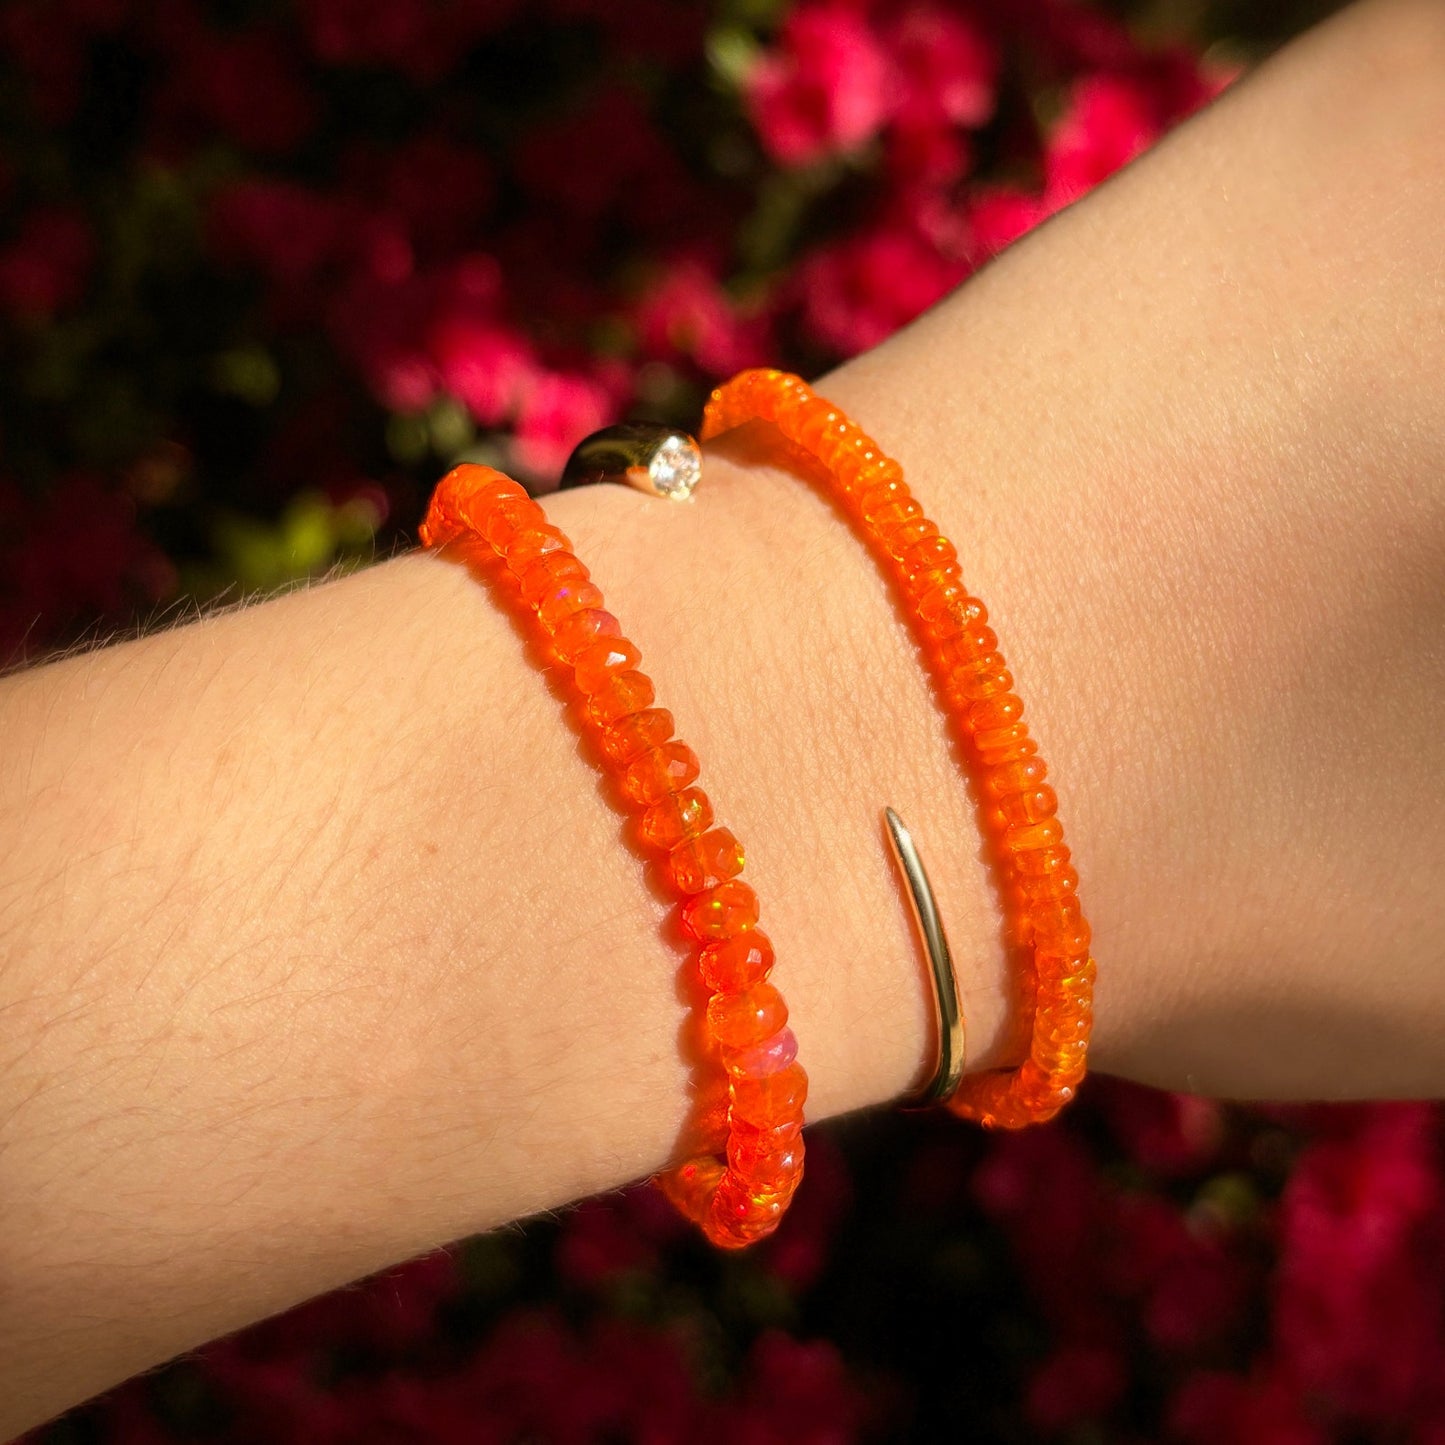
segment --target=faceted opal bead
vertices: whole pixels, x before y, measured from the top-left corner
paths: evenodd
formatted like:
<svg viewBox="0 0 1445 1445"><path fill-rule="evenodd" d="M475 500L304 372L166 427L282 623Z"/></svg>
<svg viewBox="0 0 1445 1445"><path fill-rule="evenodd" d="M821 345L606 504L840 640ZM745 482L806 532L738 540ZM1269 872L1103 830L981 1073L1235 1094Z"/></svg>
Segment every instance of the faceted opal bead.
<svg viewBox="0 0 1445 1445"><path fill-rule="evenodd" d="M719 884L687 899L682 907L682 922L687 931L699 939L720 938L752 928L759 919L759 904L754 890L742 880L736 878Z"/></svg>
<svg viewBox="0 0 1445 1445"><path fill-rule="evenodd" d="M661 798L647 809L640 821L639 830L644 841L652 848L670 853L683 839L701 834L713 825L713 809L705 794L699 788L687 787Z"/></svg>
<svg viewBox="0 0 1445 1445"><path fill-rule="evenodd" d="M561 617L552 630L552 648L561 661L575 665L576 660L587 647L600 638L621 636L621 628L617 618L609 611L596 607L586 607Z"/></svg>
<svg viewBox="0 0 1445 1445"><path fill-rule="evenodd" d="M997 801L997 810L1005 824L1023 824L1037 822L1054 816L1057 812L1057 797L1053 789L1045 783L1037 787L1020 792L1007 794Z"/></svg>
<svg viewBox="0 0 1445 1445"><path fill-rule="evenodd" d="M558 552L538 558L522 570L518 575L521 592L526 601L535 608L543 599L568 580L585 581L591 576L584 564L570 552Z"/></svg>
<svg viewBox="0 0 1445 1445"><path fill-rule="evenodd" d="M742 846L729 829L715 828L694 838L683 840L671 851L665 868L673 885L681 894L695 894L737 875L743 869L744 859Z"/></svg>
<svg viewBox="0 0 1445 1445"><path fill-rule="evenodd" d="M592 642L578 656L575 667L574 677L579 690L590 695L606 683L611 676L619 672L636 668L640 660L640 650L627 638L604 636Z"/></svg>
<svg viewBox="0 0 1445 1445"><path fill-rule="evenodd" d="M572 541L554 525L547 523L516 535L506 553L506 562L509 569L520 578L530 565L542 557L558 553L573 553Z"/></svg>
<svg viewBox="0 0 1445 1445"><path fill-rule="evenodd" d="M611 763L620 768L644 751L659 746L672 737L674 726L673 716L669 710L660 708L647 708L602 726L597 735L599 748Z"/></svg>
<svg viewBox="0 0 1445 1445"><path fill-rule="evenodd" d="M645 674L635 669L610 676L587 700L584 711L594 724L603 725L653 705L655 698L653 684Z"/></svg>
<svg viewBox="0 0 1445 1445"><path fill-rule="evenodd" d="M733 1116L753 1123L759 1127L770 1127L776 1122L800 1113L806 1100L808 1083L806 1074L800 1065L794 1062L778 1072L765 1076L735 1075L731 1080Z"/></svg>
<svg viewBox="0 0 1445 1445"><path fill-rule="evenodd" d="M696 753L687 745L676 738L636 756L626 765L619 779L624 794L634 803L651 806L669 793L678 791L694 781L701 770Z"/></svg>
<svg viewBox="0 0 1445 1445"><path fill-rule="evenodd" d="M740 1050L762 1043L783 1028L789 1017L783 997L771 983L761 982L742 992L717 994L709 1003L707 1013L709 1027L718 1043L729 1049Z"/></svg>
<svg viewBox="0 0 1445 1445"><path fill-rule="evenodd" d="M793 1064L797 1054L797 1041L791 1029L783 1027L762 1040L738 1050L724 1049L723 1062L729 1073L752 1078L763 1078L779 1073Z"/></svg>
<svg viewBox="0 0 1445 1445"><path fill-rule="evenodd" d="M697 959L700 977L708 988L719 993L745 991L764 979L773 967L774 953L770 939L761 929L753 928L736 935L711 942L700 950Z"/></svg>

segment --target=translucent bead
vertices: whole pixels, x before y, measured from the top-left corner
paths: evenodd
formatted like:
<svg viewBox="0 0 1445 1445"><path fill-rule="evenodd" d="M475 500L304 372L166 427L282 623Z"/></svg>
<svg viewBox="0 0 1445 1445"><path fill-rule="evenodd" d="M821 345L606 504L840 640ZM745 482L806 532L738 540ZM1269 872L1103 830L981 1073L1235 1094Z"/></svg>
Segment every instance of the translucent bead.
<svg viewBox="0 0 1445 1445"><path fill-rule="evenodd" d="M744 866L744 850L730 829L719 827L679 843L668 856L664 867L674 888L683 895L695 894L737 875Z"/></svg>
<svg viewBox="0 0 1445 1445"><path fill-rule="evenodd" d="M562 552L572 553L573 549L571 540L559 529L550 523L516 535L506 554L506 565L519 579L529 566L540 558Z"/></svg>
<svg viewBox="0 0 1445 1445"><path fill-rule="evenodd" d="M904 500L912 500L912 494L903 479L901 468L889 472L859 491L857 502L858 514L866 521L876 526L875 518L878 513Z"/></svg>
<svg viewBox="0 0 1445 1445"><path fill-rule="evenodd" d="M603 637L592 643L579 654L575 667L575 682L580 691L590 694L606 683L612 674L636 668L640 661L640 652L636 645L626 638Z"/></svg>
<svg viewBox="0 0 1445 1445"><path fill-rule="evenodd" d="M996 653L998 649L998 639L993 630L985 624L974 624L937 641L936 650L946 669L952 671Z"/></svg>
<svg viewBox="0 0 1445 1445"><path fill-rule="evenodd" d="M1007 692L1012 686L1013 678L1001 654L995 652L957 669L950 678L951 692L961 705L982 701Z"/></svg>
<svg viewBox="0 0 1445 1445"><path fill-rule="evenodd" d="M995 742L986 753L980 753L980 761L985 768L992 768L1031 758L1038 753L1038 742L1028 735L1026 724L1020 724L1013 728L1004 730L1008 735L1005 739Z"/></svg>
<svg viewBox="0 0 1445 1445"><path fill-rule="evenodd" d="M622 791L633 803L649 806L668 794L684 788L696 779L700 771L700 764L696 754L687 744L678 739L673 739L639 755L627 764L619 779Z"/></svg>
<svg viewBox="0 0 1445 1445"><path fill-rule="evenodd" d="M683 927L697 939L722 938L752 928L759 919L759 904L756 893L747 883L735 878L724 882L690 898L683 904L681 915Z"/></svg>
<svg viewBox="0 0 1445 1445"><path fill-rule="evenodd" d="M928 538L938 538L938 532L934 524L924 516L918 515L887 531L884 539L886 550L895 560L901 560Z"/></svg>
<svg viewBox="0 0 1445 1445"><path fill-rule="evenodd" d="M901 465L891 457L881 456L860 467L855 489L858 504L860 508L868 494L884 487L893 488L889 496L897 496L904 483Z"/></svg>
<svg viewBox="0 0 1445 1445"><path fill-rule="evenodd" d="M1029 737L1028 725L1021 720L1005 726L978 731L973 734L973 740L981 762L986 766L992 766L1007 759L1037 751L1037 744L1033 743L1032 749L1021 752L1018 745L1034 741Z"/></svg>
<svg viewBox="0 0 1445 1445"><path fill-rule="evenodd" d="M970 705L968 716L969 726L979 735L1014 725L1021 719L1023 712L1023 701L1013 693L1005 693Z"/></svg>
<svg viewBox="0 0 1445 1445"><path fill-rule="evenodd" d="M698 835L712 826L714 816L711 803L700 788L687 787L661 798L646 810L640 819L639 832L645 844L657 850L669 852L686 838Z"/></svg>
<svg viewBox="0 0 1445 1445"><path fill-rule="evenodd" d="M581 653L592 643L601 637L621 637L621 626L616 616L604 609L589 607L563 617L552 631L552 648L558 659L569 665L574 665Z"/></svg>
<svg viewBox="0 0 1445 1445"><path fill-rule="evenodd" d="M957 565L957 553L951 541L935 531L932 535L924 536L900 556L900 565L905 575L911 579L920 575L931 576L940 575L940 569Z"/></svg>
<svg viewBox="0 0 1445 1445"><path fill-rule="evenodd" d="M1037 877L1020 878L1019 889L1022 901L1027 905L1060 898L1076 892L1079 884L1079 875L1073 867L1067 865L1053 872Z"/></svg>
<svg viewBox="0 0 1445 1445"><path fill-rule="evenodd" d="M799 1129L787 1124L782 1130L755 1131L739 1130L729 1135L727 1150L729 1168L747 1182L753 1197L777 1195L789 1191L803 1172L805 1145Z"/></svg>
<svg viewBox="0 0 1445 1445"><path fill-rule="evenodd" d="M729 1074L757 1078L770 1076L786 1069L795 1062L797 1055L797 1041L791 1029L783 1026L767 1038L745 1048L735 1050L724 1048L722 1057Z"/></svg>
<svg viewBox="0 0 1445 1445"><path fill-rule="evenodd" d="M995 798L1037 787L1047 776L1047 765L1042 758L1032 757L1010 762L1000 767L988 770L984 780L985 789Z"/></svg>
<svg viewBox="0 0 1445 1445"><path fill-rule="evenodd" d="M701 949L697 959L699 974L704 984L716 993L738 992L749 989L766 978L774 964L774 951L770 939L762 929L754 928L745 932L710 943Z"/></svg>
<svg viewBox="0 0 1445 1445"><path fill-rule="evenodd" d="M560 584L541 600L537 607L538 617L550 631L555 630L559 623L574 613L584 609L598 609L603 606L604 598L599 588L589 580L584 581L572 579Z"/></svg>
<svg viewBox="0 0 1445 1445"><path fill-rule="evenodd" d="M871 524L885 540L899 526L913 519L922 517L922 508L914 497L906 496L864 513L864 520Z"/></svg>
<svg viewBox="0 0 1445 1445"><path fill-rule="evenodd" d="M1045 784L1020 793L1009 794L998 800L996 810L1006 825L1038 822L1057 814L1058 799L1052 788Z"/></svg>
<svg viewBox="0 0 1445 1445"><path fill-rule="evenodd" d="M665 1196L685 1217L700 1222L710 1213L713 1196L726 1172L726 1164L710 1156L700 1156L659 1177L659 1184Z"/></svg>
<svg viewBox="0 0 1445 1445"><path fill-rule="evenodd" d="M647 708L619 719L600 728L597 739L599 749L614 766L621 767L646 750L660 746L673 735L674 719L669 710L660 708Z"/></svg>
<svg viewBox="0 0 1445 1445"><path fill-rule="evenodd" d="M497 551L505 554L515 537L520 533L538 529L547 523L546 512L528 496L520 498L505 496L486 509L482 519L481 533Z"/></svg>
<svg viewBox="0 0 1445 1445"><path fill-rule="evenodd" d="M1056 818L1049 818L1036 823L1010 826L1004 834L1004 842L1011 852L1020 855L1030 852L1056 847L1063 842L1063 828Z"/></svg>
<svg viewBox="0 0 1445 1445"><path fill-rule="evenodd" d="M1082 920L1082 911L1079 899L1074 895L1068 895L1063 898L1043 901L1030 911L1030 919L1041 948L1049 946L1043 942L1045 937L1065 934L1078 927Z"/></svg>
<svg viewBox="0 0 1445 1445"><path fill-rule="evenodd" d="M521 593L528 603L535 608L560 585L569 580L586 581L590 576L588 569L574 554L567 552L546 555L529 564L518 576Z"/></svg>
<svg viewBox="0 0 1445 1445"><path fill-rule="evenodd" d="M1070 849L1066 846L1061 845L1016 853L1013 858L1014 865L1021 875L1038 877L1051 874L1069 866L1071 859Z"/></svg>
<svg viewBox="0 0 1445 1445"><path fill-rule="evenodd" d="M724 1174L712 1196L707 1227L708 1238L715 1244L724 1247L740 1248L772 1233L776 1228L786 1206L786 1200L766 1197L755 1200L747 1182L730 1170Z"/></svg>
<svg viewBox="0 0 1445 1445"><path fill-rule="evenodd" d="M1036 946L1042 949L1055 949L1074 954L1085 954L1092 939L1092 932L1089 924L1080 917L1071 923L1049 922L1039 923L1039 910L1046 907L1054 908L1066 903L1077 904L1077 896L1065 895L1061 898L1030 908L1030 925L1033 931Z"/></svg>
<svg viewBox="0 0 1445 1445"><path fill-rule="evenodd" d="M655 691L651 681L643 672L632 670L615 674L586 700L584 710L589 720L599 726L611 723L620 718L652 706L655 700Z"/></svg>
<svg viewBox="0 0 1445 1445"><path fill-rule="evenodd" d="M732 1075L732 1117L752 1123L759 1127L769 1127L801 1113L807 1097L808 1085L807 1076L801 1065L794 1063L772 1075Z"/></svg>
<svg viewBox="0 0 1445 1445"><path fill-rule="evenodd" d="M947 637L986 624L988 617L987 609L980 600L970 595L961 582L948 581L922 594L917 605L918 614L929 631L939 638Z"/></svg>
<svg viewBox="0 0 1445 1445"><path fill-rule="evenodd" d="M788 1010L781 994L770 982L760 982L743 992L719 994L710 999L707 1010L708 1026L714 1038L726 1049L743 1050L768 1040L787 1024Z"/></svg>

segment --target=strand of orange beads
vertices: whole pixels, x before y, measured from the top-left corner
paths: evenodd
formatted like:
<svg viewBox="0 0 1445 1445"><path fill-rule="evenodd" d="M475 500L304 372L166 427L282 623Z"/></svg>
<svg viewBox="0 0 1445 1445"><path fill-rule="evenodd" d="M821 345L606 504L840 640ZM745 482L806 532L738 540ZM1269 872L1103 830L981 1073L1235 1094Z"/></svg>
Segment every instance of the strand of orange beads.
<svg viewBox="0 0 1445 1445"><path fill-rule="evenodd" d="M424 546L440 547L467 534L480 539L500 558L515 581L513 596L543 628L551 658L572 677L582 723L636 819L638 838L661 861L664 874L678 899L681 927L698 945L694 966L710 995L704 1023L726 1083L726 1122L704 1141L709 1150L656 1177L665 1194L716 1246L739 1249L774 1231L802 1179L804 1148L801 1132L807 1088L785 1002L769 978L774 962L772 943L760 927L757 893L742 878L744 850L729 828L715 825L712 805L697 783L701 765L692 748L675 736L672 712L657 706L653 683L640 668L640 658L567 538L517 481L489 467L467 464L451 470L434 489L420 533Z"/></svg>
<svg viewBox="0 0 1445 1445"><path fill-rule="evenodd" d="M1045 763L1023 717L1023 707L983 602L965 588L955 547L925 515L905 483L901 466L856 424L798 377L779 370L745 371L713 392L704 414L703 440L754 419L764 419L821 464L839 501L872 541L901 589L915 636L939 677L943 699L990 808L985 821L1007 874L1004 891L1016 940L1032 948L1018 989L1031 1023L1030 1053L1018 1068L967 1075L946 1106L987 1127L1019 1127L1049 1119L1073 1098L1086 1069L1096 966L1090 951L1091 933L1078 901L1078 875L1071 863Z"/></svg>

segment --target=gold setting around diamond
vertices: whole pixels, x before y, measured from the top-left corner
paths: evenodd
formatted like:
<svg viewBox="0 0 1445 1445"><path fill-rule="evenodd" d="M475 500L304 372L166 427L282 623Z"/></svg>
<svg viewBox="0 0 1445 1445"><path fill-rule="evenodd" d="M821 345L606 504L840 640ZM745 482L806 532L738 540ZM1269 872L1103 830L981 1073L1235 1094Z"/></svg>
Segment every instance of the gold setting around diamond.
<svg viewBox="0 0 1445 1445"><path fill-rule="evenodd" d="M600 481L619 481L655 496L676 500L687 499L701 478L702 458L699 444L687 431L657 423L635 422L611 426L586 436L574 449L564 468L560 490Z"/></svg>

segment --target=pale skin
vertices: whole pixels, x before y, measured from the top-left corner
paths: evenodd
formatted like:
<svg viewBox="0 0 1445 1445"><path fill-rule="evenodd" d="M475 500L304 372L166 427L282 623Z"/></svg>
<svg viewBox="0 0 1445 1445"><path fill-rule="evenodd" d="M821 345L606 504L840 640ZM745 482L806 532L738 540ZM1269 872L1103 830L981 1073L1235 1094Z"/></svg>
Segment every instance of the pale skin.
<svg viewBox="0 0 1445 1445"><path fill-rule="evenodd" d="M1306 36L1120 176L1007 254L912 328L817 383L893 452L989 608L1057 787L1100 963L1092 1067L1155 1085L1248 1099L1445 1096L1445 727L1445 252L1445 13L1430 0L1371 0ZM682 941L577 736L510 619L464 566L415 552L307 591L27 671L0 682L0 1436L8 1438L140 1370L308 1297L449 1241L650 1174L673 1161L688 1112ZM809 1122L897 1099L929 1070L932 1037L926 976L880 818L887 802L914 828L959 962L972 1071L1011 1063L1001 919L959 759L885 579L818 490L779 467L765 427L720 441L695 499L674 506L610 485L547 497L703 764L701 783L744 846L810 1082Z"/></svg>

